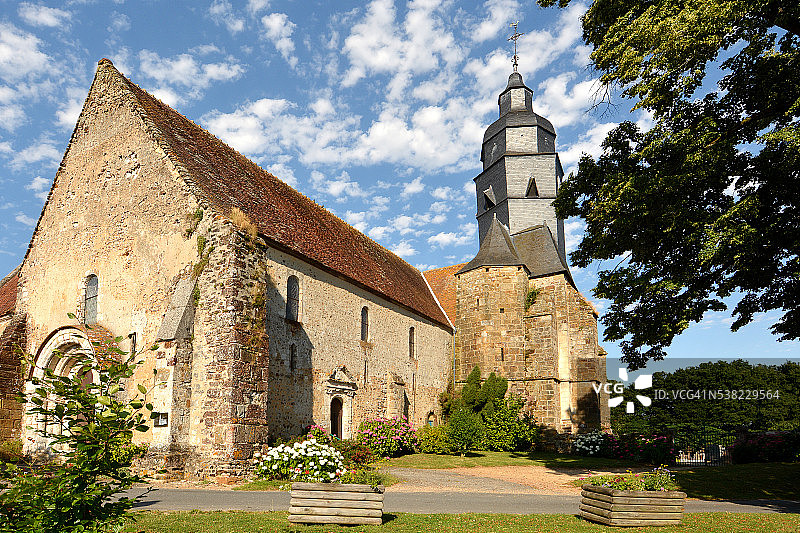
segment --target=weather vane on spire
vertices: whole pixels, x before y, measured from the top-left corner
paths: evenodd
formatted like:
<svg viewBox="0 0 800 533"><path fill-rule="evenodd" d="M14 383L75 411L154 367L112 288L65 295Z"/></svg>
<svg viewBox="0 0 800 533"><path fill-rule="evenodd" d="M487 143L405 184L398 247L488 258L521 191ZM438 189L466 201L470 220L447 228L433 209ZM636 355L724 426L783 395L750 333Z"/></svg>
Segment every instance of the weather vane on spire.
<svg viewBox="0 0 800 533"><path fill-rule="evenodd" d="M512 58L512 63L514 72L518 72L518 65L517 44L517 40L525 33L518 33L517 29L519 21L515 21L514 23L509 24L509 26L514 28L514 34L507 39L510 41L514 40L514 54Z"/></svg>

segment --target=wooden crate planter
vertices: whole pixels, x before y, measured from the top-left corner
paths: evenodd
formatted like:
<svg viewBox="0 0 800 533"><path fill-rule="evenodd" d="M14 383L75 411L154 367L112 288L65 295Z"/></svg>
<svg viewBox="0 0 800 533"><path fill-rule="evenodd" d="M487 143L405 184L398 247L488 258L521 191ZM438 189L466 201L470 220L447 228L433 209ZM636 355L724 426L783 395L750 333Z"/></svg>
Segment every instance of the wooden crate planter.
<svg viewBox="0 0 800 533"><path fill-rule="evenodd" d="M654 526L677 525L681 524L686 494L678 491L627 491L586 484L582 488L580 508L580 516L587 520L611 526Z"/></svg>
<svg viewBox="0 0 800 533"><path fill-rule="evenodd" d="M382 525L384 486L373 487L369 485L329 483L297 483L292 483L291 496L288 520L293 523L319 524L360 525Z"/></svg>

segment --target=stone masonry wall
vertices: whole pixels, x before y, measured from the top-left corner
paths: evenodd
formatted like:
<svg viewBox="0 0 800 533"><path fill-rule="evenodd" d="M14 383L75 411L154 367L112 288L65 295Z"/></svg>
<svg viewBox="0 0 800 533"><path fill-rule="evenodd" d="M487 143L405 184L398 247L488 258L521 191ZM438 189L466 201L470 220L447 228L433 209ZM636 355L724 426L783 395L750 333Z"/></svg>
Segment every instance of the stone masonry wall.
<svg viewBox="0 0 800 533"><path fill-rule="evenodd" d="M457 381L463 382L476 364L480 367L484 378L492 371L509 380L509 392L528 398L527 405L538 422L558 432L570 432L608 426L607 398L598 398L591 385L605 380L605 362L597 343L596 315L591 307L562 274L528 280L525 272L516 271L517 267L491 267L478 269L459 275L457 281ZM539 292L529 309L524 309L525 296L533 289ZM501 345L508 348L501 358L498 351Z"/></svg>
<svg viewBox="0 0 800 533"><path fill-rule="evenodd" d="M397 414L407 415L416 427L424 424L430 412L440 419L438 396L446 387L451 374L452 335L447 329L289 254L272 248L263 251L260 260L266 261L268 278L272 280L266 299L266 325L270 341L269 410L271 437L296 435L312 422L330 429L330 410L332 398L339 397L343 402L343 433L345 438L353 434L364 419ZM287 282L290 276L297 276L300 288L299 316L297 323L286 319ZM361 311L366 305L369 317L369 339L361 342ZM409 330L415 328L415 357L409 357ZM339 378L353 380L348 383L330 379L336 373ZM347 378L337 369L346 369Z"/></svg>
<svg viewBox="0 0 800 533"><path fill-rule="evenodd" d="M16 346L25 347L25 315L17 314L3 324L3 329L0 333L0 442L20 437L22 414L22 406L16 401L15 397L21 390L22 383L21 374L21 362L16 350Z"/></svg>

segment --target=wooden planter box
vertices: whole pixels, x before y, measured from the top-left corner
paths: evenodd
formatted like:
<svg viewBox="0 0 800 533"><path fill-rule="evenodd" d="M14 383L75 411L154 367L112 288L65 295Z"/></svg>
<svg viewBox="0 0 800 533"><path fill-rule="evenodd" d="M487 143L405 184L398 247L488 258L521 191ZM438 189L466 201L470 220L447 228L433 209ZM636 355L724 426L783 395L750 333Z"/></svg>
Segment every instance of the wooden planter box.
<svg viewBox="0 0 800 533"><path fill-rule="evenodd" d="M292 483L288 521L294 523L318 524L361 525L382 525L384 486L373 487L369 485L329 483L297 483Z"/></svg>
<svg viewBox="0 0 800 533"><path fill-rule="evenodd" d="M582 497L580 507L580 516L587 520L611 526L651 526L679 525L681 522L686 494L678 491L625 491L587 484L582 486Z"/></svg>

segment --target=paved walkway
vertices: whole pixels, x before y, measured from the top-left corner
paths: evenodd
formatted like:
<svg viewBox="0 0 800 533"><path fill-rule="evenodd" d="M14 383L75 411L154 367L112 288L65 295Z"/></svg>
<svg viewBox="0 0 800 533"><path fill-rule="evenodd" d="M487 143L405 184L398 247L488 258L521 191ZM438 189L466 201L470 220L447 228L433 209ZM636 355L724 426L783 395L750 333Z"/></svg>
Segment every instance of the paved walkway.
<svg viewBox="0 0 800 533"><path fill-rule="evenodd" d="M579 496L494 493L476 492L386 492L384 509L386 513L401 512L423 514L484 513L530 514L576 514L578 507ZM211 489L166 489L160 488L148 492L134 507L138 510L234 510L257 511L287 511L290 495L284 491L238 491ZM688 500L686 504L686 512L777 512L800 513L800 502L773 500L715 502ZM129 495L140 495L145 489L140 488L129 491Z"/></svg>

